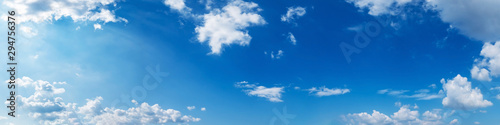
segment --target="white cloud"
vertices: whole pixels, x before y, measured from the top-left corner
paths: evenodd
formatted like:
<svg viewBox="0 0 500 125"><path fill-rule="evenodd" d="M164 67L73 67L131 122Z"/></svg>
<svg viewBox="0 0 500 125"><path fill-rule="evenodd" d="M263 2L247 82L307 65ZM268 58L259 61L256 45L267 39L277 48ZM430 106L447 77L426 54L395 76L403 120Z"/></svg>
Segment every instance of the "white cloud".
<svg viewBox="0 0 500 125"><path fill-rule="evenodd" d="M62 17L68 17L75 21L101 21L105 23L110 22L118 22L122 21L127 22L127 20L120 17L116 17L112 11L105 9L107 5L115 4L117 2L113 0L92 0L90 1L72 0L15 0L7 0L2 2L2 4L9 8L13 8L17 10L16 13L16 18L19 23L30 21L37 23L48 21L58 20Z"/></svg>
<svg viewBox="0 0 500 125"><path fill-rule="evenodd" d="M475 122L473 123L477 125L480 124L480 122L476 122L478 121Z"/></svg>
<svg viewBox="0 0 500 125"><path fill-rule="evenodd" d="M325 96L338 95L349 93L351 91L348 89L331 89L327 88L324 86L322 87L313 87L309 89L308 88L309 93L311 93L319 97Z"/></svg>
<svg viewBox="0 0 500 125"><path fill-rule="evenodd" d="M55 85L67 84L64 82L58 82L48 83L50 82L40 80L34 81L28 77L24 77L21 79L17 79L20 86L30 88L35 88L34 94L27 97L19 96L18 106L24 110L31 117L39 120L39 124L153 124L176 123L195 122L200 121L200 118L196 118L191 116L182 115L179 111L171 109L163 109L157 104L151 106L147 103L143 103L137 107L132 107L125 110L108 107L103 108L101 101L103 101L103 97L97 97L94 99L87 99L87 103L79 108L76 103L65 103L61 97L57 97L58 94L63 94L66 90L63 88L57 88ZM138 104L134 99L132 102Z"/></svg>
<svg viewBox="0 0 500 125"><path fill-rule="evenodd" d="M427 87L429 87L434 89L438 86L436 84L432 84Z"/></svg>
<svg viewBox="0 0 500 125"><path fill-rule="evenodd" d="M38 33L38 32L30 27L25 26L21 26L20 28L22 32L23 30L23 35L25 35L27 37L32 37L37 35Z"/></svg>
<svg viewBox="0 0 500 125"><path fill-rule="evenodd" d="M347 2L352 3L357 7L361 9L367 9L369 10L368 14L375 16L386 14L394 14L394 10L395 8L396 10L397 6L402 6L412 1L410 0L346 0Z"/></svg>
<svg viewBox="0 0 500 125"><path fill-rule="evenodd" d="M234 0L229 3L221 9L213 9L210 13L202 15L201 17L203 20L203 25L195 27L195 30L198 35L197 36L198 41L202 43L208 40L208 43L211 48L210 54L219 54L222 52L223 46L228 46L232 44L237 44L241 46L245 46L249 44L252 37L248 33L247 27L266 24L266 21L257 12L261 11L257 4L252 2L245 2L241 0Z"/></svg>
<svg viewBox="0 0 500 125"><path fill-rule="evenodd" d="M296 45L296 41L297 42L295 37L290 31L288 34L288 37L287 37L293 45Z"/></svg>
<svg viewBox="0 0 500 125"><path fill-rule="evenodd" d="M102 30L102 29L101 25L96 23L96 24L93 25L95 30L99 30L97 29L101 30Z"/></svg>
<svg viewBox="0 0 500 125"><path fill-rule="evenodd" d="M394 114L390 116L395 120L400 121L414 121L418 119L419 115L418 111L412 111L406 106L402 106L404 107L401 107L399 111L394 113Z"/></svg>
<svg viewBox="0 0 500 125"><path fill-rule="evenodd" d="M189 13L191 10L191 8L187 7L186 8L185 1L183 0L164 0L164 4L167 6L168 6L172 9L184 14Z"/></svg>
<svg viewBox="0 0 500 125"><path fill-rule="evenodd" d="M430 90L426 89L421 89L413 92L413 94L404 94L410 91L406 90L398 90L384 89L382 90L378 90L377 94L385 94L393 96L400 98L415 98L418 100L428 100L442 98L444 97L444 93L441 91L440 91L437 93L430 93Z"/></svg>
<svg viewBox="0 0 500 125"><path fill-rule="evenodd" d="M492 81L491 77L498 77L500 74L500 41L498 41L493 44L487 42L484 44L480 54L482 57L475 60L476 64L474 64L473 69L470 70L472 78L483 81Z"/></svg>
<svg viewBox="0 0 500 125"><path fill-rule="evenodd" d="M274 54L273 50L272 52L271 50L271 58L274 59L280 59L284 54L285 53L281 50L279 50L278 53Z"/></svg>
<svg viewBox="0 0 500 125"><path fill-rule="evenodd" d="M442 116L438 115L440 110L426 111L423 115L422 113L422 118L419 117L420 115L418 111L409 109L409 105L407 105L400 107L400 109L396 112L392 114L394 115L389 116L379 112L380 111L373 110L372 114L365 113L367 112L349 114L345 116L343 116L344 120L349 124L370 125L390 125L413 124L418 124L422 125L433 124L443 124L441 120L442 120Z"/></svg>
<svg viewBox="0 0 500 125"><path fill-rule="evenodd" d="M395 106L400 107L402 106L402 103L398 101L396 103L395 101Z"/></svg>
<svg viewBox="0 0 500 125"><path fill-rule="evenodd" d="M201 111L206 111L206 109L207 108L203 107L202 106Z"/></svg>
<svg viewBox="0 0 500 125"><path fill-rule="evenodd" d="M470 73L471 71L471 77L478 80L483 81L490 81L492 80L489 75L489 71L484 68L479 69L478 66L474 66L471 70Z"/></svg>
<svg viewBox="0 0 500 125"><path fill-rule="evenodd" d="M305 15L306 13L306 12L305 8L301 7L289 7L286 14L281 16L281 21L286 22L290 22L294 20L296 18L298 18Z"/></svg>
<svg viewBox="0 0 500 125"><path fill-rule="evenodd" d="M32 56L33 59L38 59L39 57L38 53L37 55Z"/></svg>
<svg viewBox="0 0 500 125"><path fill-rule="evenodd" d="M349 114L345 117L344 117L346 121L352 124L368 125L385 125L392 124L393 122L393 120L388 116L375 110L373 110L373 112L371 115L365 112L359 113Z"/></svg>
<svg viewBox="0 0 500 125"><path fill-rule="evenodd" d="M284 87L271 87L259 86L256 84L248 84L248 82L247 81L243 81L241 82L237 82L235 85L236 87L241 88L245 88L243 91L249 95L251 96L255 96L265 98L272 102L283 102L283 100L281 100L281 96L283 92L284 94Z"/></svg>
<svg viewBox="0 0 500 125"><path fill-rule="evenodd" d="M274 51L271 51L270 56L272 59L280 59L283 55L284 57L284 51L280 50L278 50L277 54L276 52L276 55ZM267 55L268 55L268 52L265 51L264 54Z"/></svg>
<svg viewBox="0 0 500 125"><path fill-rule="evenodd" d="M496 96L496 99L500 100L500 94Z"/></svg>
<svg viewBox="0 0 500 125"><path fill-rule="evenodd" d="M143 103L137 107L133 107L126 110L110 108L106 108L100 111L100 114L93 116L89 123L92 124L158 124L173 123L177 123L196 122L202 120L199 118L195 118L191 116L182 115L179 111L172 109L162 109L158 104L152 105L147 104L149 103Z"/></svg>
<svg viewBox="0 0 500 125"><path fill-rule="evenodd" d="M459 124L458 119L453 119L452 122L451 120L449 124L451 125L455 125Z"/></svg>
<svg viewBox="0 0 500 125"><path fill-rule="evenodd" d="M188 111L189 110L191 110L195 109L195 106L187 106Z"/></svg>
<svg viewBox="0 0 500 125"><path fill-rule="evenodd" d="M500 6L500 1L496 0L426 0L427 4L432 9L438 11L439 15L443 22L446 22L459 29L461 33L476 39L484 41L495 41L500 40L500 20L498 20L500 17L500 8L497 6Z"/></svg>
<svg viewBox="0 0 500 125"><path fill-rule="evenodd" d="M466 110L473 109L488 107L493 105L494 104L487 100L483 100L483 96L480 89L476 87L476 88L472 89L471 86L471 82L468 81L466 77L463 77L459 75L456 76L456 77L450 80L445 80L444 78L440 81L443 85L443 89L446 93L446 97L443 99L442 104L446 107L448 107L456 109L462 109Z"/></svg>

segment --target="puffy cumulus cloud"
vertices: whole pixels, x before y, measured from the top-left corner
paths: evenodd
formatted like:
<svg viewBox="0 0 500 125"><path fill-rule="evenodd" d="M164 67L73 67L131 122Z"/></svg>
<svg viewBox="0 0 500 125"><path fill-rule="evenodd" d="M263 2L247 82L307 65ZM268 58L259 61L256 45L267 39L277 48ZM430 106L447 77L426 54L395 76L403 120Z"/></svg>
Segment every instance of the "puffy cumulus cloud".
<svg viewBox="0 0 500 125"><path fill-rule="evenodd" d="M446 93L446 97L443 99L442 104L446 107L450 107L450 108L467 110L487 107L493 105L493 103L487 100L483 99L483 95L481 94L481 90L477 87L473 89L471 86L471 82L468 81L466 77L462 77L461 75L457 75L455 78L446 80L444 78L440 81L443 85L443 89Z"/></svg>
<svg viewBox="0 0 500 125"><path fill-rule="evenodd" d="M149 103L143 103L139 106L130 108L126 110L110 108L106 108L100 111L100 113L91 117L88 122L90 124L158 124L173 123L177 123L196 122L201 120L200 118L196 118L191 116L183 115L178 111L173 109L162 109L158 104L152 105L147 104Z"/></svg>
<svg viewBox="0 0 500 125"><path fill-rule="evenodd" d="M203 107L199 110L204 111L206 111L206 109L207 108Z"/></svg>
<svg viewBox="0 0 500 125"><path fill-rule="evenodd" d="M333 89L333 88L331 89L327 88L324 86L322 87L313 87L307 90L308 92L313 94L319 97L325 96L338 95L349 93L351 91L348 89Z"/></svg>
<svg viewBox="0 0 500 125"><path fill-rule="evenodd" d="M484 44L480 54L483 57L476 59L475 63L476 62L471 70L471 74L472 78L483 81L490 81L493 79L490 77L498 77L500 74L500 41L498 41L493 44L492 44L488 42Z"/></svg>
<svg viewBox="0 0 500 125"><path fill-rule="evenodd" d="M267 23L262 16L256 13L262 11L257 4L252 2L245 2L241 0L233 0L221 9L213 9L210 13L202 15L203 24L200 26L196 26L195 30L197 34L198 41L202 43L207 41L211 49L210 54L219 54L222 52L223 46L228 46L232 44L237 44L241 46L245 46L249 44L252 37L248 34L248 30L245 28L256 25L262 25Z"/></svg>
<svg viewBox="0 0 500 125"><path fill-rule="evenodd" d="M352 3L357 7L361 9L367 9L369 10L368 14L375 16L386 14L394 14L393 10L397 7L400 6L402 6L406 4L411 2L411 0L346 0L347 2Z"/></svg>
<svg viewBox="0 0 500 125"><path fill-rule="evenodd" d="M477 66L475 66L471 69L470 74L471 72L471 77L478 80L483 81L490 81L492 80L489 74L490 74L488 70L484 68L481 68L481 69Z"/></svg>
<svg viewBox="0 0 500 125"><path fill-rule="evenodd" d="M493 41L500 40L500 20L498 20L500 17L500 8L497 6L500 6L500 1L496 0L426 0L427 4L432 9L438 11L442 21L450 23L454 27L458 28L461 33L476 39L484 41Z"/></svg>
<svg viewBox="0 0 500 125"><path fill-rule="evenodd" d="M352 124L356 124L365 125L367 124L372 125L387 125L393 123L393 120L388 116L375 110L374 109L372 114L369 114L365 112L359 113L349 114L345 117L344 118L346 121Z"/></svg>
<svg viewBox="0 0 500 125"><path fill-rule="evenodd" d="M127 20L123 18L115 16L113 11L110 11L106 6L116 4L116 0L89 0L91 1L83 0L6 0L1 3L7 7L16 9L16 17L20 23L30 21L37 23L42 22L49 21L58 20L63 17L68 17L75 21L101 21L105 23L110 22L121 22L119 21L127 22Z"/></svg>
<svg viewBox="0 0 500 125"><path fill-rule="evenodd" d="M76 103L64 103L62 98L57 96L59 94L63 94L66 90L55 86L66 84L65 82L55 82L51 83L46 81L40 80L35 81L28 77L23 77L17 79L19 85L29 89L34 88L35 92L31 95L27 97L20 95L17 97L19 98L18 107L29 114L27 115L38 120L40 124L153 124L176 123L196 122L201 120L192 116L182 115L179 111L172 109L162 109L158 104L152 105L145 103L143 103L139 106L137 102L134 100L137 107L132 107L125 110L121 109L116 109L112 107L103 107L101 102L103 101L103 97L97 97L94 99L87 99L87 103L79 108Z"/></svg>
<svg viewBox="0 0 500 125"><path fill-rule="evenodd" d="M396 112L389 116L379 112L380 111L373 110L373 111L372 115L366 112L349 114L341 117L349 124L370 125L398 125L405 124L426 125L430 125L443 124L442 120L443 120L440 114L440 110L436 109L432 111L427 111L423 113L421 118L418 111L409 109L409 105L407 105L400 107L400 109Z"/></svg>
<svg viewBox="0 0 500 125"><path fill-rule="evenodd" d="M191 10L191 8L190 8L185 5L185 1L183 0L164 0L164 4L167 6L168 6L173 10L175 10L181 13L185 14L190 12Z"/></svg>
<svg viewBox="0 0 500 125"><path fill-rule="evenodd" d="M258 84L250 84L246 81L241 81L243 82L238 82L234 85L238 88L244 88L244 92L251 96L255 96L265 98L272 102L283 102L283 100L281 100L282 93L284 93L284 87L272 87L258 86Z"/></svg>
<svg viewBox="0 0 500 125"><path fill-rule="evenodd" d="M417 120L419 116L419 112L418 111L414 111L410 110L407 106L402 106L404 107L401 107L399 111L394 113L394 114L390 116L395 120L400 121L413 121Z"/></svg>
<svg viewBox="0 0 500 125"><path fill-rule="evenodd" d="M281 16L281 21L286 22L290 22L294 20L296 19L294 18L298 18L304 16L306 13L306 9L303 7L289 7L286 14Z"/></svg>

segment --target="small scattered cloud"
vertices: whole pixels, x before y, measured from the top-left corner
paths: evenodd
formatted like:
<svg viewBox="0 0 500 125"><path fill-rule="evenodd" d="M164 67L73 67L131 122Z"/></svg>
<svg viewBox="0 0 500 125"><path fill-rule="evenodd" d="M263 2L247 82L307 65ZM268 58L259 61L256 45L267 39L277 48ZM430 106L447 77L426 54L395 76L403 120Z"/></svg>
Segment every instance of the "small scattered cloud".
<svg viewBox="0 0 500 125"><path fill-rule="evenodd" d="M190 110L194 110L195 108L195 106L187 106L187 109Z"/></svg>
<svg viewBox="0 0 500 125"><path fill-rule="evenodd" d="M99 24L97 23L93 25L95 30L102 30L102 26Z"/></svg>
<svg viewBox="0 0 500 125"><path fill-rule="evenodd" d="M289 32L287 37L292 44L295 45L296 45L297 41L294 35L290 32Z"/></svg>
<svg viewBox="0 0 500 125"><path fill-rule="evenodd" d="M183 0L164 0L164 4L169 7L173 10L175 10L183 14L186 14L191 12L189 11L193 10L185 5L185 1Z"/></svg>
<svg viewBox="0 0 500 125"><path fill-rule="evenodd" d="M286 14L281 16L281 21L286 22L290 22L296 19L297 18L304 16L306 13L306 9L303 7L289 7Z"/></svg>
<svg viewBox="0 0 500 125"><path fill-rule="evenodd" d="M451 120L449 124L452 125L458 125L459 123L458 119L453 119L452 122Z"/></svg>
<svg viewBox="0 0 500 125"><path fill-rule="evenodd" d="M339 89L337 88L333 89L327 88L324 86L320 87L313 87L307 90L308 92L309 90L309 93L313 94L319 97L325 96L340 95L345 94L350 92L350 90L348 89Z"/></svg>
<svg viewBox="0 0 500 125"><path fill-rule="evenodd" d="M203 107L202 106L201 111L206 111L206 109L207 108Z"/></svg>
<svg viewBox="0 0 500 125"><path fill-rule="evenodd" d="M239 88L243 88L243 91L248 94L247 95L251 96L255 96L265 98L272 102L283 102L283 100L281 100L282 93L284 93L284 87L270 87L260 86L257 84L250 84L246 81L240 81L242 82L237 82L235 85L235 87Z"/></svg>
<svg viewBox="0 0 500 125"><path fill-rule="evenodd" d="M283 55L284 57L284 51L280 50L279 49L277 53L276 53L273 51L272 51L269 53L265 51L264 54L266 55L270 54L270 57L273 59L280 59Z"/></svg>
<svg viewBox="0 0 500 125"><path fill-rule="evenodd" d="M412 1L410 0L346 0L347 2L352 3L357 7L361 9L361 10L366 9L367 9L370 11L367 13L373 16L377 16L385 14L394 14L397 9L398 6L403 6L408 3Z"/></svg>

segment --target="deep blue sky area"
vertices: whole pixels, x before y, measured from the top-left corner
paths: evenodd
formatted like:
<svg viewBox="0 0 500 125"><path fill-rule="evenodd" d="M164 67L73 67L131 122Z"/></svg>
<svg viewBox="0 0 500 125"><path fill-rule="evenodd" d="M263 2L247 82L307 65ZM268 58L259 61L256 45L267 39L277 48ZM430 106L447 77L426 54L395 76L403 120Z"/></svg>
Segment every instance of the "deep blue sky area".
<svg viewBox="0 0 500 125"><path fill-rule="evenodd" d="M370 125L431 124L498 124L500 92L498 76L500 72L500 45L499 41L500 9L492 8L500 2L485 0L474 1L456 0L384 0L315 0L309 1L287 0L184 0L72 1L68 0L30 1L2 0L2 11L16 10L18 20L17 41L19 67L18 80L18 117L0 116L0 122L7 124L177 124L210 125L318 125L366 124ZM342 49L348 45L348 51L357 51L349 55ZM9 88L1 87L2 94L8 94ZM4 109L0 113L7 114L10 110ZM7 20L2 20L1 26L7 24ZM359 39L360 33L368 39ZM7 75L1 75L0 78L8 79ZM9 16L2 12L2 17ZM9 51L2 47L2 52ZM379 30L374 34L368 33Z"/></svg>

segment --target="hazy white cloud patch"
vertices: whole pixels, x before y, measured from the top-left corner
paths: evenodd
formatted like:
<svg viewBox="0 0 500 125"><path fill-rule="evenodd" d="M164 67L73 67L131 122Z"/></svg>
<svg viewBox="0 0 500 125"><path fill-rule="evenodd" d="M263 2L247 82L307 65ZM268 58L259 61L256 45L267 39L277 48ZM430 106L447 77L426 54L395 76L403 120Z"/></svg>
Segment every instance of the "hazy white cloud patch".
<svg viewBox="0 0 500 125"><path fill-rule="evenodd" d="M325 96L340 95L345 94L350 92L350 90L348 89L341 89L335 88L329 89L331 88L327 88L324 86L322 87L313 87L307 90L308 92L309 90L309 93L319 97Z"/></svg>
<svg viewBox="0 0 500 125"><path fill-rule="evenodd" d="M189 110L193 110L197 107L193 106L187 106L187 109Z"/></svg>
<svg viewBox="0 0 500 125"><path fill-rule="evenodd" d="M303 7L289 7L286 14L282 15L281 17L281 21L286 22L290 22L303 16L306 14L306 9Z"/></svg>
<svg viewBox="0 0 500 125"><path fill-rule="evenodd" d="M406 4L411 2L411 0L346 0L347 2L352 3L357 7L361 9L361 10L365 9L369 9L368 14L375 16L377 16L385 14L395 14L395 12L394 12L398 7L406 5Z"/></svg>
<svg viewBox="0 0 500 125"><path fill-rule="evenodd" d="M283 102L282 98L281 100L282 95L285 91L284 92L284 87L270 87L260 86L256 83L257 84L250 84L246 81L240 81L242 82L237 82L235 85L235 87L239 88L243 88L243 91L248 94L247 95L251 96L255 96L265 98L272 102Z"/></svg>
<svg viewBox="0 0 500 125"><path fill-rule="evenodd" d="M378 90L377 94L386 94L392 96L394 96L400 98L414 98L418 100L427 100L443 98L444 96L443 90L436 93L437 92L432 93L430 90L426 89L422 89L414 91L411 94L409 90L396 90L388 89L384 89L382 90Z"/></svg>
<svg viewBox="0 0 500 125"><path fill-rule="evenodd" d="M81 21L100 21L105 23L110 22L127 22L127 20L123 18L115 16L113 11L109 10L105 6L116 4L117 1L113 0L93 0L89 1L75 0L6 0L1 3L6 7L11 8L15 8L17 17L16 18L19 23L25 22L29 21L37 23L44 22L50 22L54 20L58 20L63 17L67 17L71 18L74 22Z"/></svg>
<svg viewBox="0 0 500 125"><path fill-rule="evenodd" d="M296 45L297 41L294 35L290 32L289 32L287 37L290 42L294 45Z"/></svg>

